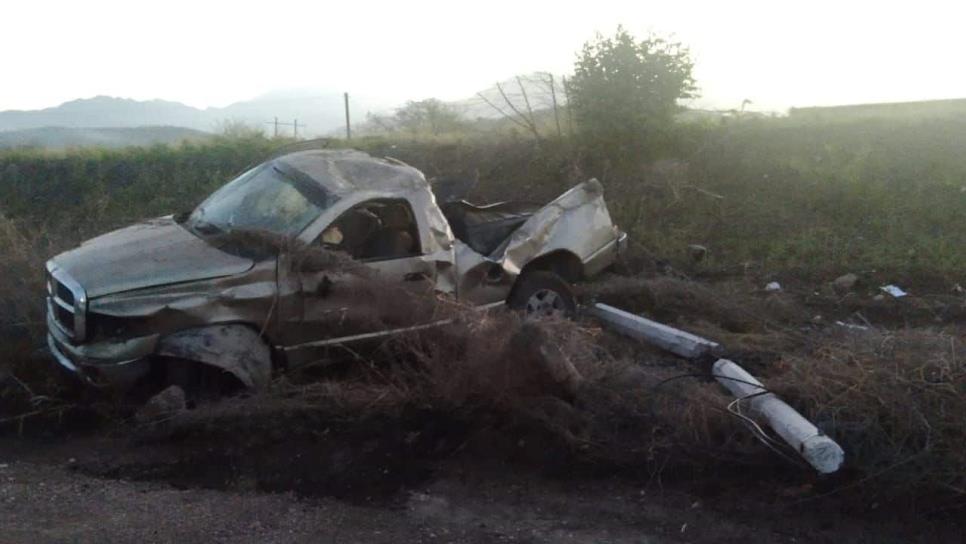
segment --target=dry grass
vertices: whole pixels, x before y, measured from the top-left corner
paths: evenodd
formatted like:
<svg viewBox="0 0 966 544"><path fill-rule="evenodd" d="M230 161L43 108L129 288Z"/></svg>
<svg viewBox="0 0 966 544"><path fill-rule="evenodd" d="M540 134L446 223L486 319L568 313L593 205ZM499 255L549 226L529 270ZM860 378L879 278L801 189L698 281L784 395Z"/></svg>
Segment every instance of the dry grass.
<svg viewBox="0 0 966 544"><path fill-rule="evenodd" d="M375 418L400 418L414 410L458 418L464 430L488 432L497 424L502 434L550 437L549 451L581 462L611 467L653 467L694 466L731 461L746 464L768 460L750 436L723 411L727 398L712 384L689 380L663 381L689 369L670 367L658 362L646 367L612 355L601 347L600 330L582 327L570 321L529 322L512 313L500 311L482 314L468 308L448 307L453 324L403 335L385 344L376 359L356 361L355 371L342 379L299 383L282 379L270 390L250 401L230 403L211 415L220 420L270 413L279 421L310 412L326 420L367 422ZM193 427L204 421L194 414L187 419Z"/></svg>
<svg viewBox="0 0 966 544"><path fill-rule="evenodd" d="M764 332L770 327L791 325L807 321L809 314L785 293L764 293L761 289L741 280L718 282L713 285L671 276L646 277L609 275L586 287L587 295L605 303L610 303L631 311L646 313L663 322L693 323L700 320L714 323L727 332L742 334Z"/></svg>
<svg viewBox="0 0 966 544"><path fill-rule="evenodd" d="M13 327L36 323L42 320L43 265L44 260L39 247L41 238L37 236L31 236L11 220L0 214L0 254L4 255L0 261L0 276L3 280L0 284L0 326L7 327L8 332ZM38 300L38 292L42 296Z"/></svg>
<svg viewBox="0 0 966 544"><path fill-rule="evenodd" d="M502 312L476 318L470 317L443 331L406 344L409 352L417 355L418 372L403 374L416 381L419 398L432 398L454 410L498 411L539 432L549 432L579 460L627 467L651 460L666 465L714 462L747 454L748 439L722 410L726 399L715 386L690 380L663 383L669 378L690 370L656 361L644 364L613 355L602 347L601 331L566 321L527 322L512 314Z"/></svg>
<svg viewBox="0 0 966 544"><path fill-rule="evenodd" d="M912 494L923 491L945 491L961 496L966 495L966 451L962 448L966 435L966 351L961 340L963 331L915 330L854 332L836 331L826 333L809 354L787 356L781 363L785 373L771 384L839 441L846 450L849 465L866 476L869 489Z"/></svg>
<svg viewBox="0 0 966 544"><path fill-rule="evenodd" d="M29 390L39 394L50 393L52 384L48 376L31 363L31 354L42 340L44 327L43 288L43 268L44 262L41 237L31 235L12 221L0 214L0 303L0 404L20 404L27 401L24 394Z"/></svg>

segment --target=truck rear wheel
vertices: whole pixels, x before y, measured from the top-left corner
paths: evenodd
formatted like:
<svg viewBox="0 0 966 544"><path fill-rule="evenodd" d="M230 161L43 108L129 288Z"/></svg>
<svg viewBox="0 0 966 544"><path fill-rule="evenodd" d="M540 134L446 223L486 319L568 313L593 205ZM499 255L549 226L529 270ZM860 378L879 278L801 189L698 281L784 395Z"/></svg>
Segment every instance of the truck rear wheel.
<svg viewBox="0 0 966 544"><path fill-rule="evenodd" d="M508 299L508 305L513 309L523 312L527 318L572 317L576 314L577 305L576 298L569 284L562 278L553 272L543 271L533 271L524 273Z"/></svg>

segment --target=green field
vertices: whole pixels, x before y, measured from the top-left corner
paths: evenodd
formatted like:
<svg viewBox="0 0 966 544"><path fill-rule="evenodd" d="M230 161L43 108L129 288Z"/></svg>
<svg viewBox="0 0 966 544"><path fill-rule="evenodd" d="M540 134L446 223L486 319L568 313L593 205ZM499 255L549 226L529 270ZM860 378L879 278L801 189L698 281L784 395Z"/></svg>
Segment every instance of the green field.
<svg viewBox="0 0 966 544"><path fill-rule="evenodd" d="M590 155L568 139L547 139L537 142L518 136L451 136L429 139L368 138L352 142L355 147L409 162L431 175L479 176L478 201L511 198L546 200L587 176L603 180L612 211L622 227L659 258L685 266L687 244L703 244L711 250L702 270L726 273L753 270L764 276L789 274L817 280L845 272L864 272L895 282L956 284L966 263L966 225L959 219L966 203L966 119L955 118L908 121L867 120L804 123L796 118L729 120L720 124L681 126L675 146L654 160ZM90 235L144 218L184 210L248 165L268 155L279 143L253 136L177 146L57 152L18 151L0 152L0 212L43 251L53 252Z"/></svg>
<svg viewBox="0 0 966 544"><path fill-rule="evenodd" d="M352 141L352 145L378 155L397 157L423 170L427 175L480 177L473 200L520 199L545 202L584 178L597 177L603 181L609 206L618 224L632 235L635 255L664 261L696 277L743 277L761 285L768 281L817 286L847 272L858 274L871 285L897 284L920 293L944 293L966 280L966 223L961 218L966 205L966 117L907 121L876 119L829 123L790 118L736 119L678 126L673 146L655 158L604 156L583 151L595 148L567 138L535 140L510 133L435 136L431 138L369 137ZM41 285L44 260L95 235L142 219L188 210L212 190L285 144L253 133L182 145L65 151L0 151L0 273L12 279L0 286L0 334L23 337L21 323L36 335L42 320ZM691 243L708 247L708 257L700 263L690 262L687 248Z"/></svg>

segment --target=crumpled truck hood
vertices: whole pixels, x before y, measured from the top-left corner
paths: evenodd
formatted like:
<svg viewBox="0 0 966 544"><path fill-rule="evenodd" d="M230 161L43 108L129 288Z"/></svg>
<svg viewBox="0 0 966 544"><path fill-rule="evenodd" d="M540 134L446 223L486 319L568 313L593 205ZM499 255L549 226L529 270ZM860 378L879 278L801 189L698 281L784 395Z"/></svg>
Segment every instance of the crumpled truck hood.
<svg viewBox="0 0 966 544"><path fill-rule="evenodd" d="M177 224L172 217L168 216L134 225L99 236L85 242L79 247L56 256L52 262L68 274L86 290L88 298L156 286L207 279L238 274L248 270L255 264L252 260L230 254L215 248Z"/></svg>

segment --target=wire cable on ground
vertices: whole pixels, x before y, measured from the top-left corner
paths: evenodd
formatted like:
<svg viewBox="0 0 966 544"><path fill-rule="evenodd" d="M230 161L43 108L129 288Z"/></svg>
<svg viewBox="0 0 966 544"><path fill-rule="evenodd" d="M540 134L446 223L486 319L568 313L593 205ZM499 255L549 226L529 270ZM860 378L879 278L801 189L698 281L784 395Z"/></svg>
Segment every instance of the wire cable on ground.
<svg viewBox="0 0 966 544"><path fill-rule="evenodd" d="M755 421L750 417L740 412L740 401L774 393L760 384L737 378L710 373L685 373L669 377L653 385L651 389L655 391L670 382L686 378L707 378L728 380L753 386L760 389L760 391L735 399L726 406L725 410L713 405L712 408L723 411L739 420L750 431L753 436L774 453L789 462L798 466L807 466L804 462L782 450L793 450L787 445L771 436Z"/></svg>

